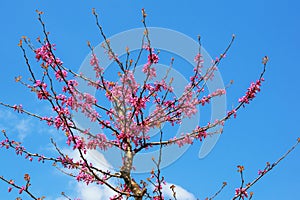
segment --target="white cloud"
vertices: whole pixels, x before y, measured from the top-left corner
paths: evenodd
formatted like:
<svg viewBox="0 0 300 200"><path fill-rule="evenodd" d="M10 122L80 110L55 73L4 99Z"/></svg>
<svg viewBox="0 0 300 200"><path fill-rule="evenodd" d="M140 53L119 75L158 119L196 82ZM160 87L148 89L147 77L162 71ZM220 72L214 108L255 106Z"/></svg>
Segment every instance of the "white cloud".
<svg viewBox="0 0 300 200"><path fill-rule="evenodd" d="M75 196L83 200L106 200L116 194L113 190L104 185L97 185L93 184L87 185L81 182L76 182L74 187L74 181L72 184L75 190ZM191 193L185 189L178 185L170 183L166 183L166 185L163 185L163 192L165 199L173 199L173 193L170 188L171 184L175 186L176 198L179 200L196 200L197 198ZM112 168L108 161L105 159L104 155L97 151L93 150L88 153L86 157L89 162L93 163L93 166L97 167L103 170L113 169ZM67 154L75 160L79 160L79 156L77 151L67 150L62 151ZM116 181L114 182L110 181L109 184L116 185ZM59 200L61 199L56 199Z"/></svg>
<svg viewBox="0 0 300 200"><path fill-rule="evenodd" d="M110 171L112 172L113 167L110 164L105 158L103 154L96 150L88 150L86 155L85 157L88 162L88 163L92 163L94 167L96 167L105 171L109 170ZM75 150L67 149L63 149L62 152L70 157L74 159L74 161L78 161L80 160L80 156L77 150L73 151Z"/></svg>
<svg viewBox="0 0 300 200"><path fill-rule="evenodd" d="M106 186L100 185L102 186L96 185L88 185L88 186L84 183L77 183L77 187L76 189L80 199L87 200L106 200L115 195L115 194L111 189Z"/></svg>
<svg viewBox="0 0 300 200"><path fill-rule="evenodd" d="M176 193L176 198L179 200L196 200L196 197L194 195L183 188L181 186L170 183L166 183L166 185L163 185L163 190L162 190L164 195L166 199L169 198L173 199L173 193L171 189L170 188L171 185L174 185L175 187L174 189Z"/></svg>
<svg viewBox="0 0 300 200"><path fill-rule="evenodd" d="M66 200L66 198L64 197L59 197L54 200Z"/></svg>
<svg viewBox="0 0 300 200"><path fill-rule="evenodd" d="M86 183L80 182L75 182L73 180L71 184L75 190L73 196L75 196L83 200L106 200L115 195L116 193L105 185L100 185L92 184L86 185ZM93 166L105 171L110 170L113 174L112 169L111 171L112 167L101 153L96 150L89 150L86 156L86 158L89 163L93 163ZM69 149L64 149L63 152L74 159L74 161L76 161L80 160L80 157L78 151L73 151ZM112 185L117 185L115 184L117 183L112 180L111 179L108 183ZM60 200L59 198L56 200Z"/></svg>

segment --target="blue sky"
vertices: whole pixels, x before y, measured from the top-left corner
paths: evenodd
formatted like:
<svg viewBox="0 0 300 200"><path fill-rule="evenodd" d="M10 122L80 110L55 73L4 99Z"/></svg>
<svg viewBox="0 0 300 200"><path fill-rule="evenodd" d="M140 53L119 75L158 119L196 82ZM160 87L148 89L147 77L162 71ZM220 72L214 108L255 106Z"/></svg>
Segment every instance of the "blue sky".
<svg viewBox="0 0 300 200"><path fill-rule="evenodd" d="M234 189L240 185L239 175L236 171L236 165L244 165L246 182L250 182L257 174L258 169L262 169L267 161L273 162L283 154L299 137L299 119L300 107L298 102L300 97L300 85L298 61L300 41L299 11L300 3L295 0L284 1L256 0L244 2L235 0L223 1L150 1L60 1L19 1L13 0L0 2L1 46L0 100L12 104L22 103L31 107L33 111L45 110L44 105L37 106L38 101L24 88L14 82L14 77L20 75L28 77L21 51L16 45L23 34L33 39L42 34L35 10L39 9L45 12L44 18L52 39L57 45L57 53L64 63L76 71L90 50L86 46L87 39L95 45L102 41L99 35L90 8L96 8L107 37L129 29L141 27L141 8L145 8L148 14L148 25L158 27L173 29L195 39L199 33L202 37L202 44L212 57L218 56L229 42L232 34L236 34L236 40L220 69L225 84L234 79L234 85L229 88L227 95L227 106L236 105L237 99L243 95L250 82L256 80L261 70L261 58L267 54L270 58L262 91L252 103L238 113L237 119L228 121L225 126L224 133L211 153L203 159L198 159L199 143L191 147L183 156L170 166L163 170L167 181L180 186L200 199L210 196L220 187L223 181L228 181L228 186L217 199L230 199L234 194ZM1 160L0 174L21 181L24 173L31 173L34 193L45 195L50 199L56 199L62 190L72 195L83 195L78 188L79 186L53 169L50 164L39 165L14 156L14 153L0 150ZM300 195L297 191L300 186L299 158L300 150L297 149L261 181L253 187L254 199L299 199ZM0 129L4 128L13 136L21 140L33 149L49 153L51 147L48 143L48 138L59 134L54 130L50 131L36 121L10 112L6 109L0 108ZM14 199L18 193L7 194L7 185L0 183L0 197L6 199Z"/></svg>

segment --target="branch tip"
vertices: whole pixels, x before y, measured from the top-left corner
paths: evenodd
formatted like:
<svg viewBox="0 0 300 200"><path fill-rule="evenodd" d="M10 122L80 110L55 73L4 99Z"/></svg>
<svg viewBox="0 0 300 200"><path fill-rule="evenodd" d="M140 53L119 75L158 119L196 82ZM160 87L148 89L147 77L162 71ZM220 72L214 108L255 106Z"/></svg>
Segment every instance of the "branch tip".
<svg viewBox="0 0 300 200"><path fill-rule="evenodd" d="M269 60L269 57L268 56L264 56L262 60L262 62L265 66Z"/></svg>

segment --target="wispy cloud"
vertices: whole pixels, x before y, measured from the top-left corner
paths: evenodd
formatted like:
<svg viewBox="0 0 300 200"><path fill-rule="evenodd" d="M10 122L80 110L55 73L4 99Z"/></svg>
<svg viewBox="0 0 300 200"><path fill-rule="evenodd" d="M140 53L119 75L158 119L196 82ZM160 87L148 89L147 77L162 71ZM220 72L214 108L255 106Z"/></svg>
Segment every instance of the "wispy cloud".
<svg viewBox="0 0 300 200"><path fill-rule="evenodd" d="M11 110L3 108L0 107L0 129L3 130L7 130L8 135L12 136L12 138L17 139L19 140L17 141L23 142L27 137L32 136L36 136L36 134L41 134L39 135L45 136L45 134L49 135L55 138L56 140L61 141L65 138L63 134L57 134L59 131L53 127L49 127L45 122L38 119L33 118L24 114L17 113Z"/></svg>
<svg viewBox="0 0 300 200"><path fill-rule="evenodd" d="M20 121L19 119L17 123L16 121L16 124L15 129L16 129L18 133L18 137L20 141L23 141L28 134L30 134L30 133L33 129L33 125L30 119L21 119Z"/></svg>
<svg viewBox="0 0 300 200"><path fill-rule="evenodd" d="M0 112L0 122L1 120L0 128L2 129L9 130L11 133L16 134L17 134L18 140L22 141L32 132L34 125L31 119L29 118L25 118L22 116L9 110L1 109Z"/></svg>

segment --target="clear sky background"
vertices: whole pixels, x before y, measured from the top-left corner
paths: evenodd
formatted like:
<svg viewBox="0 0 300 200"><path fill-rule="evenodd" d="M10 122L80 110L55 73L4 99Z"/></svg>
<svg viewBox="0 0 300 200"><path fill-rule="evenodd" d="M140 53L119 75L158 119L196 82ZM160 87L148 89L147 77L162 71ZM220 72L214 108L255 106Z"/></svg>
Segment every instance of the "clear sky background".
<svg viewBox="0 0 300 200"><path fill-rule="evenodd" d="M99 35L91 12L91 8L96 8L107 37L129 29L141 27L141 8L145 8L148 14L148 26L169 28L183 33L193 38L200 34L204 48L214 57L219 55L229 42L233 33L238 37L220 68L225 84L234 79L234 84L227 92L228 106L236 105L237 99L243 95L250 82L256 80L261 70L261 58L267 54L270 58L262 90L255 101L238 113L237 119L228 121L225 126L224 133L211 153L201 161L198 157L199 143L190 148L185 155L163 171L167 181L180 186L197 198L202 199L213 194L221 186L223 181L228 181L228 186L217 199L231 199L234 195L234 189L240 185L239 175L236 171L236 165L244 165L246 182L252 181L257 175L258 169L262 169L267 161L274 162L294 144L300 135L299 126L300 71L298 62L300 41L299 36L300 3L295 0L278 1L264 0L240 1L235 0L223 1L195 1L134 1L60 1L56 0L48 1L5 1L1 0L0 5L0 47L0 100L12 104L22 104L30 106L32 110L37 112L44 109L38 105L38 101L23 87L14 82L14 77L18 75L28 76L22 54L17 44L22 34L34 38L42 34L35 10L39 9L45 12L44 18L53 42L57 44L57 53L67 66L74 70L78 69L89 50L86 46L86 41L90 40L94 45L102 41ZM25 173L31 173L34 193L47 196L47 199L57 199L63 190L72 196L86 197L78 185L51 167L51 163L41 165L27 162L22 158L17 159L13 152L0 150L1 159L0 174L10 178L14 178L21 184ZM300 185L300 149L297 149L270 173L252 188L254 199L300 199L299 189ZM0 127L17 139L21 139L31 149L47 153L51 152L48 138L58 134L55 130L48 130L33 119L25 118L0 107ZM0 199L14 199L18 193L7 193L7 184L0 183ZM90 194L98 189L92 187Z"/></svg>

